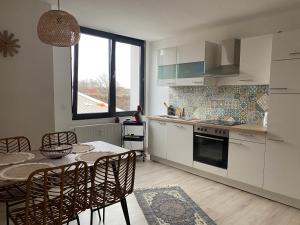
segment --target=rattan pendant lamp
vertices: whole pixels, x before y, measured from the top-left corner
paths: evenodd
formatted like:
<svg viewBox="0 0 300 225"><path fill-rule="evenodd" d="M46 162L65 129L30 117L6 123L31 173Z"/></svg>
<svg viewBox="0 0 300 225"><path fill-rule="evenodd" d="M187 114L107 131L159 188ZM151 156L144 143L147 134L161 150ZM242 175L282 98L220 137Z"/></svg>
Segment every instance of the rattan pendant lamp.
<svg viewBox="0 0 300 225"><path fill-rule="evenodd" d="M72 15L67 12L60 9L60 1L58 0L58 10L51 10L43 13L39 20L37 28L38 37L43 43L59 47L69 47L74 45L78 43L80 38L80 27L76 19Z"/></svg>

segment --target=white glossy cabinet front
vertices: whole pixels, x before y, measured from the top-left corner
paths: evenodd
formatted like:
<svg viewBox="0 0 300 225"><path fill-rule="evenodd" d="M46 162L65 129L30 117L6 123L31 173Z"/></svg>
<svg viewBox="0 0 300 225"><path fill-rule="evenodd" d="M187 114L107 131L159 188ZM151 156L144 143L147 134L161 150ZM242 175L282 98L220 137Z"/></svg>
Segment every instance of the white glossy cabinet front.
<svg viewBox="0 0 300 225"><path fill-rule="evenodd" d="M167 48L159 50L158 55L158 66L171 65L173 65L177 63L177 48L175 47L169 47L171 48Z"/></svg>
<svg viewBox="0 0 300 225"><path fill-rule="evenodd" d="M167 123L158 121L150 120L149 123L149 148L150 154L161 158L166 159L167 153L167 142L166 137L167 127Z"/></svg>
<svg viewBox="0 0 300 225"><path fill-rule="evenodd" d="M230 139L229 144L228 169L228 177L235 180L248 184L258 187L262 187L263 183L264 164L265 144L233 139Z"/></svg>
<svg viewBox="0 0 300 225"><path fill-rule="evenodd" d="M300 58L300 30L295 30L291 31L288 31L276 34L274 36L272 51L272 60L282 60L289 59Z"/></svg>
<svg viewBox="0 0 300 225"><path fill-rule="evenodd" d="M188 166L192 167L193 161L193 126L191 125L180 124L174 123L167 123L167 150L168 148L167 154L167 158L168 160Z"/></svg>
<svg viewBox="0 0 300 225"><path fill-rule="evenodd" d="M241 40L240 66L240 72L238 76L234 77L222 78L218 83L218 85L262 85L269 84L270 80L271 55L272 53L272 43L273 35L265 35L261 36L246 38Z"/></svg>
<svg viewBox="0 0 300 225"><path fill-rule="evenodd" d="M268 126L268 132L265 163L264 184L264 188L270 191L288 196L294 198L300 199L300 150L299 133L297 129L300 127L300 121L298 118L300 114L300 109L299 105L300 99L300 94L271 94L270 99Z"/></svg>
<svg viewBox="0 0 300 225"><path fill-rule="evenodd" d="M204 61L205 57L205 43L204 41L200 41L196 43L187 44L178 46L177 49L177 63L179 64L184 63L188 63L195 62Z"/></svg>
<svg viewBox="0 0 300 225"><path fill-rule="evenodd" d="M271 70L271 74L270 87L271 93L300 93L300 59L293 59L291 60L273 61L272 63Z"/></svg>

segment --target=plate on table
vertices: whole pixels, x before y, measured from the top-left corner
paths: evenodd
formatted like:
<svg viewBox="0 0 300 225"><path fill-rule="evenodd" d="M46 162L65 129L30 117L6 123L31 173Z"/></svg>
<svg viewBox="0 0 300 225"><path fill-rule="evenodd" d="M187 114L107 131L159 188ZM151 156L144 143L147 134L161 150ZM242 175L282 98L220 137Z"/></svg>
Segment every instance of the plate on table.
<svg viewBox="0 0 300 225"><path fill-rule="evenodd" d="M23 163L25 164L20 164L11 166L6 168L1 171L0 172L0 179L5 180L19 181L23 181L27 180L27 179L31 173L35 171L35 170L48 168L53 167L54 167L54 165L50 163Z"/></svg>
<svg viewBox="0 0 300 225"><path fill-rule="evenodd" d="M92 145L84 144L73 144L72 147L72 153L75 153L76 154L89 152L95 149L96 148Z"/></svg>
<svg viewBox="0 0 300 225"><path fill-rule="evenodd" d="M35 158L35 155L31 153L27 152L15 152L13 153L6 153L0 154L0 166L4 166L16 164L24 162Z"/></svg>
<svg viewBox="0 0 300 225"><path fill-rule="evenodd" d="M76 160L79 161L84 161L88 163L93 163L98 159L102 157L115 154L116 153L108 151L104 152L104 151L102 152L90 152L81 154L76 157Z"/></svg>

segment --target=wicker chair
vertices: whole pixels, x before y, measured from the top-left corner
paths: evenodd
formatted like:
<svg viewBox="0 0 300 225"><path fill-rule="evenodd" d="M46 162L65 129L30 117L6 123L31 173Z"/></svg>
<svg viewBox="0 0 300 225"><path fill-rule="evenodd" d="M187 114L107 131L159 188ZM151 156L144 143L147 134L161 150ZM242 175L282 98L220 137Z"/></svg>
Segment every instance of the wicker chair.
<svg viewBox="0 0 300 225"><path fill-rule="evenodd" d="M31 145L29 140L27 137L19 136L18 137L14 137L4 138L0 139L0 153L4 153L21 152L26 152L31 151Z"/></svg>
<svg viewBox="0 0 300 225"><path fill-rule="evenodd" d="M60 145L65 144L77 144L77 134L71 131L65 131L63 132L59 132L49 133L45 134L42 138L42 146Z"/></svg>
<svg viewBox="0 0 300 225"><path fill-rule="evenodd" d="M107 156L99 158L94 164L92 175L91 196L91 225L93 222L93 212L96 210L103 209L108 206L116 203L121 202L121 204L126 222L127 225L130 225L130 220L129 218L126 197L133 192L134 187L134 183L136 162L136 154L133 150L125 153L114 155ZM103 214L103 222L104 220L104 212Z"/></svg>
<svg viewBox="0 0 300 225"><path fill-rule="evenodd" d="M21 182L19 182L21 183L8 185L0 188L0 202L5 202L6 206L6 221L7 225L9 225L9 219L8 212L10 207L16 204L25 200L25 183ZM27 152L31 151L31 145L29 140L27 137L19 136L18 137L14 137L4 138L0 139L0 154L10 153L15 152Z"/></svg>
<svg viewBox="0 0 300 225"><path fill-rule="evenodd" d="M78 214L88 208L89 204L89 198L87 193L88 189L88 165L84 162L77 162L67 165L58 167L42 169L34 171L29 177L26 183L26 201L24 207L24 204L9 211L10 219L17 225L61 225L77 218L77 223L80 224L79 221Z"/></svg>

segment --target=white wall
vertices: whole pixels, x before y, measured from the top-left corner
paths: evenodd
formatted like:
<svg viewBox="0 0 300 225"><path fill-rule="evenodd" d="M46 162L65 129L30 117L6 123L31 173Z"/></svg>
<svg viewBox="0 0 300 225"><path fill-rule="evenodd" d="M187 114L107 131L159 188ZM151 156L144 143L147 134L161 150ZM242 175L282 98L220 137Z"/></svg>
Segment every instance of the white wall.
<svg viewBox="0 0 300 225"><path fill-rule="evenodd" d="M50 5L34 0L2 0L0 10L0 31L7 30L15 34L20 41L21 48L19 53L12 58L10 57L5 58L0 54L0 100L1 104L0 109L0 137L4 137L20 135L24 135L31 139L34 148L39 147L41 136L45 133L54 130L54 111L53 84L52 47L46 45L40 42L37 36L36 29L38 20L41 14L50 9Z"/></svg>
<svg viewBox="0 0 300 225"><path fill-rule="evenodd" d="M205 40L215 42L219 42L223 39L232 38L238 38L254 36L271 33L274 33L280 30L287 30L300 28L300 10L299 10L275 14L265 17L261 17L254 19L240 22L229 25L203 29L204 28L195 28L184 32L176 37L168 39L152 42L150 44L150 66L148 76L148 90L149 88L148 96L148 115L167 114L163 104L164 101L168 101L168 87L161 87L157 86L157 65L156 58L157 50L161 48L170 47L198 40Z"/></svg>

